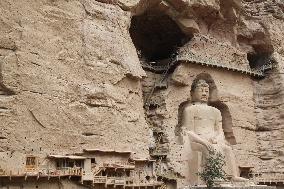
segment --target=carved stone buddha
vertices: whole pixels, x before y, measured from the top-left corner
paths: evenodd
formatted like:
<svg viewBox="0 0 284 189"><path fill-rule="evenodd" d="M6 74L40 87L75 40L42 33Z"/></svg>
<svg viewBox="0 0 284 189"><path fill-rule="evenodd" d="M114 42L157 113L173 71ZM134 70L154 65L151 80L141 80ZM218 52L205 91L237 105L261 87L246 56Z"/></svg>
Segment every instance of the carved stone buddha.
<svg viewBox="0 0 284 189"><path fill-rule="evenodd" d="M208 105L209 93L209 86L205 80L199 80L193 84L192 93L192 98L194 102L186 107L183 112L182 119L182 133L185 140L185 148L190 149L190 156L197 156L197 162L191 162L189 166L198 166L198 170L191 170L193 175L200 170L205 158L208 154L210 149L214 149L222 153L225 157L226 165L225 170L227 174L232 176L232 181L245 181L246 179L239 177L235 157L229 144L226 140L224 134L222 127L222 119L221 112L217 109L213 107Z"/></svg>

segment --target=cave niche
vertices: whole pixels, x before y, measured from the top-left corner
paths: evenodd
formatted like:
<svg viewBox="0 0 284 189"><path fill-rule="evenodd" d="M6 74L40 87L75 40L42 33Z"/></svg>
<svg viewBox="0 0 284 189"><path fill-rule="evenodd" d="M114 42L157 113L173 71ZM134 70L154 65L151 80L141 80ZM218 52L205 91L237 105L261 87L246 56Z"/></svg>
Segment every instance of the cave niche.
<svg viewBox="0 0 284 189"><path fill-rule="evenodd" d="M249 65L251 69L257 69L265 65L269 64L271 60L270 56L272 55L268 53L248 53L247 56L247 60L249 61Z"/></svg>
<svg viewBox="0 0 284 189"><path fill-rule="evenodd" d="M235 145L236 143L236 139L233 132L233 128L232 117L228 106L224 103L219 100L217 87L214 80L213 79L210 74L204 73L200 73L202 74L197 75L195 79L193 81L191 87L191 94L190 94L192 97L193 87L198 80L202 79L206 81L209 85L209 90L210 92L208 105L212 106L220 110L222 117L222 127L224 132L225 138L231 145ZM182 102L179 106L178 113L178 124L176 127L175 132L176 136L180 136L182 121L182 114L184 110L184 108L192 103L192 98L190 101L186 101ZM178 139L179 143L182 139Z"/></svg>
<svg viewBox="0 0 284 189"><path fill-rule="evenodd" d="M178 47L182 46L186 41L187 36L183 33L177 24L167 15L162 12L156 11L148 11L142 15L134 16L132 17L130 29L129 28L130 35L140 58L148 62L159 62L160 60L164 60L172 58L175 54Z"/></svg>

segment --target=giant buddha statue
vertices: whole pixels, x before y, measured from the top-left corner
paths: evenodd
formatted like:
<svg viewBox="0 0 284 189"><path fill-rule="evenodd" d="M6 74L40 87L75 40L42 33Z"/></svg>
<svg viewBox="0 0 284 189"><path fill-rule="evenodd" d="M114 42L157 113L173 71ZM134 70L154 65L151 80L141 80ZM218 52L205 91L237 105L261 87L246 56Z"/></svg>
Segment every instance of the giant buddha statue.
<svg viewBox="0 0 284 189"><path fill-rule="evenodd" d="M191 162L192 167L198 165L198 170L191 170L195 175L197 171L200 171L206 157L209 153L209 149L214 149L224 155L226 163L225 172L232 177L232 181L243 181L248 180L237 176L239 175L234 155L231 147L227 141L226 141L222 127L222 117L221 112L217 109L213 107L208 105L209 93L209 87L208 83L204 80L198 80L193 84L192 91L192 97L193 103L185 107L182 117L182 133L185 140L185 148L190 149L190 156L198 155L199 161L197 162Z"/></svg>

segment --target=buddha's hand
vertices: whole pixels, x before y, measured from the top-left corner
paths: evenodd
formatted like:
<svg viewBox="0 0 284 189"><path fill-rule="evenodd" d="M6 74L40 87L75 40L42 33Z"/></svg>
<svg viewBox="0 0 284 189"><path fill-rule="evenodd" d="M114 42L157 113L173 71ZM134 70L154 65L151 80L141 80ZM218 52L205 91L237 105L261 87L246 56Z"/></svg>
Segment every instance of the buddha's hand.
<svg viewBox="0 0 284 189"><path fill-rule="evenodd" d="M209 142L206 142L205 145L208 151L212 151L214 149L213 145Z"/></svg>
<svg viewBox="0 0 284 189"><path fill-rule="evenodd" d="M209 142L212 144L217 144L217 142L216 138L212 138L208 140L210 141Z"/></svg>

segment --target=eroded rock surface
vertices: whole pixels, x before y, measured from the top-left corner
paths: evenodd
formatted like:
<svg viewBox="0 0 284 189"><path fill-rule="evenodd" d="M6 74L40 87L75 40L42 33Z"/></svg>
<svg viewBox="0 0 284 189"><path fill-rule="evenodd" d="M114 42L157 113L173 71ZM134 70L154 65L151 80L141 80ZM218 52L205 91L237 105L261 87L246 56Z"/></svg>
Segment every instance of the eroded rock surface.
<svg viewBox="0 0 284 189"><path fill-rule="evenodd" d="M284 32L283 16L284 6L281 0L272 1L245 0L241 2L236 0L75 0L71 1L59 0L23 0L19 1L1 0L0 7L0 169L17 170L24 168L26 155L33 154L44 159L49 154L70 154L79 152L87 148L102 148L132 151L134 157L145 158L151 155L153 159L159 160L158 164L164 172L159 172L160 176L168 179L178 180L178 186L184 186L190 183L184 176L187 168L183 162L182 145L179 140L180 113L184 105L190 101L190 88L195 78L201 78L216 84L209 103L221 111L225 128L226 139L232 144L239 163L242 167L251 166L255 172L264 171L283 172L284 130ZM189 61L177 61L176 57L189 54L190 52L209 61L221 62L222 68L205 64L193 64ZM249 70L257 70L268 63L274 65L264 72L264 77L255 77L245 72ZM133 21L139 17L140 31L148 32L150 40L139 40L139 27L133 27ZM143 42L141 49L136 45ZM232 68L239 69L236 73ZM150 54L153 58L146 57ZM173 66L168 68L173 61Z"/></svg>
<svg viewBox="0 0 284 189"><path fill-rule="evenodd" d="M117 6L93 1L23 1L19 2L1 1L1 17L0 21L1 25L0 51L1 65L1 89L0 102L2 142L1 147L3 154L9 154L13 157L14 152L25 154L33 153L44 154L63 152L69 153L79 151L84 148L102 148L102 147L133 150L140 156L147 156L148 151L147 146L149 139L148 128L145 122L142 99L142 92L139 79L145 74L140 65L134 46L128 33L128 27L130 23L130 13L122 10ZM4 164L0 167L10 168L10 164ZM90 136L83 135L85 132L94 133ZM6 161L8 156L4 155L2 161Z"/></svg>

